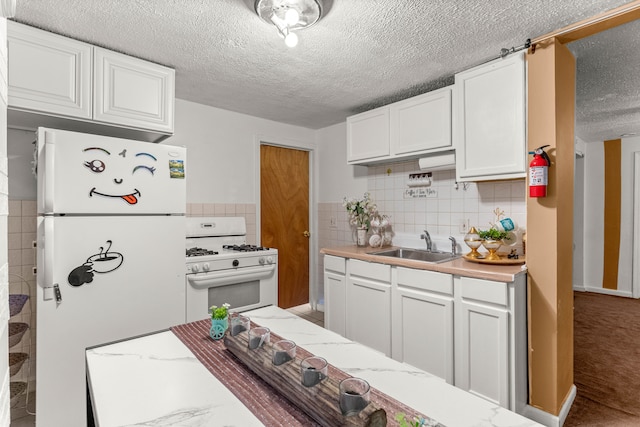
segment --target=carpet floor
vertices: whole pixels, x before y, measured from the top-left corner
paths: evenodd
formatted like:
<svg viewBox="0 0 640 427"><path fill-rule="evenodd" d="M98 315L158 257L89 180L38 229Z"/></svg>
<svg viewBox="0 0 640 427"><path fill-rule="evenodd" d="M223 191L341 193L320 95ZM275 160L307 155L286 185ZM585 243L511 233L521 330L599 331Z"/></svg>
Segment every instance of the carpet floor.
<svg viewBox="0 0 640 427"><path fill-rule="evenodd" d="M623 427L640 426L640 300L594 293L574 292L574 383L577 388L577 396L565 422L564 427L583 426L602 426Z"/></svg>

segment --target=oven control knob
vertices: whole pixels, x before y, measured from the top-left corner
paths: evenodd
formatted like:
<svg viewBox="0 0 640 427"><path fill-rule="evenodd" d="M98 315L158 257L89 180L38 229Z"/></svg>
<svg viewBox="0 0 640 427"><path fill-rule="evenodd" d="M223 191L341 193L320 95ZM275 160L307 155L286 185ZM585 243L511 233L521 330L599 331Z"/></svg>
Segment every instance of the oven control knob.
<svg viewBox="0 0 640 427"><path fill-rule="evenodd" d="M265 259L264 257L260 257L258 261L260 265L264 265L265 263Z"/></svg>
<svg viewBox="0 0 640 427"><path fill-rule="evenodd" d="M202 267L203 271L208 271L210 270L210 266L209 263L204 263Z"/></svg>
<svg viewBox="0 0 640 427"><path fill-rule="evenodd" d="M239 266L239 262L236 258L232 263L233 267L237 267Z"/></svg>
<svg viewBox="0 0 640 427"><path fill-rule="evenodd" d="M273 257L269 256L266 258L266 262L269 264L273 264L274 260L273 261Z"/></svg>
<svg viewBox="0 0 640 427"><path fill-rule="evenodd" d="M194 272L198 272L200 270L200 266L198 264L194 264L192 267L192 271Z"/></svg>

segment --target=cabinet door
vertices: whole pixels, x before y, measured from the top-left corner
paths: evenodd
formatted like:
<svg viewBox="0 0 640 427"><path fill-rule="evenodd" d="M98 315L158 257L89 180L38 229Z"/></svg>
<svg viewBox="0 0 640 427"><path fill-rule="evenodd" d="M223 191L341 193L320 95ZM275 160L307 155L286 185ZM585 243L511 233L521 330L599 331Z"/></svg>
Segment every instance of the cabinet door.
<svg viewBox="0 0 640 427"><path fill-rule="evenodd" d="M346 337L346 322L345 318L346 314L346 267L347 259L340 257L324 255L324 279L325 301L325 327L330 330Z"/></svg>
<svg viewBox="0 0 640 427"><path fill-rule="evenodd" d="M460 366L456 366L455 385L464 390L484 398L501 406L510 409L509 394L509 358L508 329L509 315L506 310L462 300L460 304L461 310L461 328L457 331L461 333Z"/></svg>
<svg viewBox="0 0 640 427"><path fill-rule="evenodd" d="M453 350L453 298L418 291L399 287L398 292L398 300L394 308L399 310L399 325L394 324L394 343L398 342L398 348L394 348L393 357L439 377L451 384L454 384L453 369L454 365ZM395 334L399 334L399 340L395 339Z"/></svg>
<svg viewBox="0 0 640 427"><path fill-rule="evenodd" d="M41 112L48 114L87 119L91 119L91 66L92 46L88 44L47 32L11 21L7 21L8 29L8 102L10 108Z"/></svg>
<svg viewBox="0 0 640 427"><path fill-rule="evenodd" d="M174 101L174 83L175 73L172 69L108 50L96 47L94 51L94 69L95 73L94 94L94 120L119 125L168 133L173 133Z"/></svg>
<svg viewBox="0 0 640 427"><path fill-rule="evenodd" d="M347 159L348 163L357 164L361 161L369 160L390 155L389 136L389 107L382 107L353 116L347 118Z"/></svg>
<svg viewBox="0 0 640 427"><path fill-rule="evenodd" d="M451 88L445 88L440 90L432 92L395 103L390 106L390 137L392 154L397 155L415 153L428 150L448 147L452 146L451 129Z"/></svg>
<svg viewBox="0 0 640 427"><path fill-rule="evenodd" d="M381 352L390 357L391 353L391 288L390 283L379 282L364 278L350 275L347 283L346 326L346 337Z"/></svg>
<svg viewBox="0 0 640 427"><path fill-rule="evenodd" d="M324 277L325 303L325 326L326 328L343 336L346 336L345 312L346 300L346 280L345 275L325 270Z"/></svg>
<svg viewBox="0 0 640 427"><path fill-rule="evenodd" d="M456 75L454 93L454 139L456 151L456 169L458 181L503 179L525 177L526 166L525 91L526 90L524 52L488 63Z"/></svg>

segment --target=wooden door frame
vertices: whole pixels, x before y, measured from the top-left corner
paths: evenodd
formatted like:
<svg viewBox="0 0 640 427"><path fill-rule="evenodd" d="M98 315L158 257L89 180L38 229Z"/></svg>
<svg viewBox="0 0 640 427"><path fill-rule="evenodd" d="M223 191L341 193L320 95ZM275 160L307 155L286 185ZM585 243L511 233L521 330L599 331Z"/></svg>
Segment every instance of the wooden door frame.
<svg viewBox="0 0 640 427"><path fill-rule="evenodd" d="M256 226L256 244L260 245L261 235L261 172L260 151L261 145L268 145L278 147L307 151L309 156L309 230L311 234L309 241L309 298L312 309L316 310L318 307L317 294L318 289L317 270L318 247L317 232L318 228L316 210L317 212L317 157L316 152L317 148L315 144L305 142L300 140L277 136L261 134L257 134L254 138L254 164L256 165L255 184Z"/></svg>
<svg viewBox="0 0 640 427"><path fill-rule="evenodd" d="M633 189L634 193L633 208L633 234L634 238L633 247L632 280L632 298L640 298L640 217L639 219L640 211L640 152L634 152L634 174Z"/></svg>

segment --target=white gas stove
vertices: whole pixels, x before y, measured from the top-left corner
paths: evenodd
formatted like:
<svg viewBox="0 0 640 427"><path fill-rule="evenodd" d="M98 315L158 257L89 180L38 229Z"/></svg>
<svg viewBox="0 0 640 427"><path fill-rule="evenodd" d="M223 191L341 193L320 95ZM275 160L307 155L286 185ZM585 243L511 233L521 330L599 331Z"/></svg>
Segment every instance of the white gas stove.
<svg viewBox="0 0 640 427"><path fill-rule="evenodd" d="M277 304L277 249L246 244L246 225L244 217L188 217L186 236L186 303L187 322L198 320L208 317L208 308L213 305L220 306L225 303L230 303L231 310L242 311Z"/></svg>

